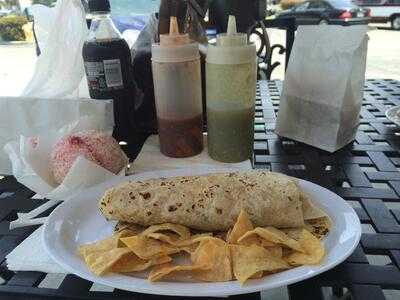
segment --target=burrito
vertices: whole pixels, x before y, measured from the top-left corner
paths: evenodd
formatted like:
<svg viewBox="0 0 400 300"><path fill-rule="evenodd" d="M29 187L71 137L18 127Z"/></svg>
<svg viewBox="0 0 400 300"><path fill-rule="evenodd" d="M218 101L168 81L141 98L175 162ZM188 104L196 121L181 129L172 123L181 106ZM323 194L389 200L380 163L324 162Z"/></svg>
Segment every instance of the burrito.
<svg viewBox="0 0 400 300"><path fill-rule="evenodd" d="M143 181L130 181L107 191L99 203L100 210L107 219L127 222L146 226L163 223L171 223L180 224L195 229L209 231L224 231L232 227L242 209L247 212L255 226L272 226L280 228L300 227L305 225L304 221L303 206L307 209L307 215L313 208L309 205L303 205L304 197L296 181L286 175L265 171L250 171L237 173L222 173L199 176L185 176L169 178L154 179Z"/></svg>

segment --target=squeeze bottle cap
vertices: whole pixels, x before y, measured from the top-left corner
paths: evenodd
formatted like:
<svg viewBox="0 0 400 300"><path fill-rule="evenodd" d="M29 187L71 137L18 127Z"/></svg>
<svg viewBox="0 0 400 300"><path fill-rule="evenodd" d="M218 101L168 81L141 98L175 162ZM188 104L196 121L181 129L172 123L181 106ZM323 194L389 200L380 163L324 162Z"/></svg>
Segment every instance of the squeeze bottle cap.
<svg viewBox="0 0 400 300"><path fill-rule="evenodd" d="M181 34L179 33L179 29L177 19L175 16L171 16L170 19L170 27L169 34L166 34L160 35L160 45L165 46L182 45L191 43L190 42L189 35L187 34Z"/></svg>
<svg viewBox="0 0 400 300"><path fill-rule="evenodd" d="M237 34L237 29L236 20L235 16L231 15L230 14L228 21L227 31L227 35L232 35Z"/></svg>
<svg viewBox="0 0 400 300"><path fill-rule="evenodd" d="M191 41L188 34L180 34L177 19L175 16L171 16L170 21L170 27L169 34L160 35L160 44L152 44L152 62L182 62L194 60L199 59L199 48L197 43Z"/></svg>
<svg viewBox="0 0 400 300"><path fill-rule="evenodd" d="M249 44L247 38L247 34L243 33L237 33L236 19L235 16L230 15L228 20L227 33L223 34L219 34L217 37L216 46L209 45L207 53L207 63L216 64L231 64L229 65L248 63L255 63L256 59L256 48L254 44Z"/></svg>
<svg viewBox="0 0 400 300"><path fill-rule="evenodd" d="M217 37L217 46L223 46L221 47L230 46L242 46L247 44L247 35L243 33L237 33L236 19L234 15L230 15L228 20L227 33L225 34L219 34Z"/></svg>

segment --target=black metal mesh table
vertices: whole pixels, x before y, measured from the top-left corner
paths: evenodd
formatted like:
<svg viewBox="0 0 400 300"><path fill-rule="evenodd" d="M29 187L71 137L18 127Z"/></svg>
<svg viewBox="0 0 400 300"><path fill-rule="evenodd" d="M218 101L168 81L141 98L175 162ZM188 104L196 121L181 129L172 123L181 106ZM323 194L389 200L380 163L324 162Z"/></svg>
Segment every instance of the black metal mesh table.
<svg viewBox="0 0 400 300"><path fill-rule="evenodd" d="M290 299L321 299L329 287L339 296L349 292L354 299L398 299L400 287L400 174L398 170L400 166L400 129L385 118L385 110L394 105L400 105L400 82L391 80L366 80L361 122L355 142L333 154L328 153L303 144L280 138L274 133L274 129L282 82L278 81L261 81L258 87L256 105L254 167L268 169L306 179L321 185L339 194L354 206L365 230L360 243L355 252L343 263L334 269L312 279L289 286ZM0 299L41 299L45 298L60 299L161 299L159 297L132 293L119 290L101 291L94 291L92 282L70 275L62 277L57 287L48 288L44 283L48 274L40 272L12 272L7 269L5 256L38 227L30 227L9 231L9 222L16 218L16 212L27 212L41 204L47 200L31 199L34 193L15 181L14 177L3 177L0 181ZM260 299L260 293L234 297L229 299ZM173 297L160 297L164 300Z"/></svg>

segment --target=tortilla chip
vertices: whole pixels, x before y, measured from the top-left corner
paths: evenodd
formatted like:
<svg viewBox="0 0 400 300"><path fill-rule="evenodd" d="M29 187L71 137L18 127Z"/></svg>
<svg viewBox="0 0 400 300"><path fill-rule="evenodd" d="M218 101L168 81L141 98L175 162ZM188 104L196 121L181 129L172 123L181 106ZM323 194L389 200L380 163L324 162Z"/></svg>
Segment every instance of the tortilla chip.
<svg viewBox="0 0 400 300"><path fill-rule="evenodd" d="M171 245L178 245L180 240L178 235L173 233L160 233L156 232L154 233L148 233L146 236L149 238L155 239Z"/></svg>
<svg viewBox="0 0 400 300"><path fill-rule="evenodd" d="M81 245L78 249L79 254L83 257L87 256L90 254L98 252L103 252L111 250L117 248L122 248L127 247L120 242L120 238L127 235L128 231L121 231L123 232L116 233L110 237L96 242L87 244Z"/></svg>
<svg viewBox="0 0 400 300"><path fill-rule="evenodd" d="M306 193L302 191L300 195L300 200L301 198L302 204L303 216L304 220L319 219L317 218L327 217L327 215L325 212L315 205L313 203L309 195Z"/></svg>
<svg viewBox="0 0 400 300"><path fill-rule="evenodd" d="M186 252L190 254L196 250L198 246L198 244L194 243L191 239L183 241L179 240L178 236L176 234L170 233L151 233L147 235L147 237L164 242L178 248L182 251Z"/></svg>
<svg viewBox="0 0 400 300"><path fill-rule="evenodd" d="M205 270L211 266L207 265L181 265L175 266L171 264L165 264L159 265L154 267L147 278L151 282L155 282L164 279L175 281L185 281L190 280L190 277L193 271L200 270Z"/></svg>
<svg viewBox="0 0 400 300"><path fill-rule="evenodd" d="M242 209L238 217L234 226L230 232L227 238L227 242L231 244L237 244L239 238L249 231L253 230L255 228L254 227L247 213L243 210ZM256 236L252 236L251 239L246 240L251 244L252 241L259 242L254 240L258 239L257 238Z"/></svg>
<svg viewBox="0 0 400 300"><path fill-rule="evenodd" d="M313 235L309 232L307 230L303 229L300 237L299 242L303 250L304 248L305 253L295 252L291 254L284 258L288 263L295 266L302 265L310 265L319 264L323 259L325 254L325 250L321 242Z"/></svg>
<svg viewBox="0 0 400 300"><path fill-rule="evenodd" d="M204 241L212 240L219 244L224 245L225 243L225 241L215 237L213 237L211 233L203 233L205 234L200 234L192 236L189 240L183 241L178 244L181 246L185 246L203 242Z"/></svg>
<svg viewBox="0 0 400 300"><path fill-rule="evenodd" d="M284 232L277 229L269 226L264 228L258 227L253 230L248 232L244 235L238 240L239 242L244 239L252 235L256 235L265 240L272 243L281 245L295 250L299 252L304 252L303 248L302 250L300 243L295 240L287 236Z"/></svg>
<svg viewBox="0 0 400 300"><path fill-rule="evenodd" d="M136 224L120 221L115 225L114 232L117 233L118 233L122 231L127 230L132 234L130 235L137 235L146 229L143 226Z"/></svg>
<svg viewBox="0 0 400 300"><path fill-rule="evenodd" d="M162 241L163 242L172 245L189 254L192 254L197 248L202 241L211 239L212 240L217 240L217 239L213 237L211 233L206 233L193 235L190 239L186 240L179 240L177 236L175 234L171 233L152 233L147 235L149 236L147 237ZM218 239L218 241L223 242L223 241Z"/></svg>
<svg viewBox="0 0 400 300"><path fill-rule="evenodd" d="M278 246L275 246L271 247L264 247L267 252L272 256L279 258L282 258L283 254L283 252L282 247Z"/></svg>
<svg viewBox="0 0 400 300"><path fill-rule="evenodd" d="M218 232L214 232L212 235L216 238L218 238L226 242L227 241L229 232L220 231Z"/></svg>
<svg viewBox="0 0 400 300"><path fill-rule="evenodd" d="M200 236L196 238L201 243L191 255L192 265L181 265L176 266L169 264L154 268L149 276L149 281L157 281L162 279L160 278L165 278L183 281L183 277L188 277L185 279L192 279L211 282L228 281L232 279L232 275L229 249L227 244L222 240L208 236Z"/></svg>
<svg viewBox="0 0 400 300"><path fill-rule="evenodd" d="M114 264L126 254L132 252L127 248L115 248L108 251L93 252L84 256L85 261L90 270L97 275L103 275L111 271Z"/></svg>
<svg viewBox="0 0 400 300"><path fill-rule="evenodd" d="M130 251L122 256L120 259L113 264L110 270L113 272L125 273L130 272L142 271L147 269L152 266L167 263L173 260L168 256L164 256L156 257L150 260L145 260L141 259L132 252Z"/></svg>
<svg viewBox="0 0 400 300"><path fill-rule="evenodd" d="M148 236L147 237L154 239L176 246L181 246L179 247L185 246L194 245L192 244L200 243L202 240L210 238L215 239L212 235L212 233L208 233L198 234L191 236L189 239L185 240L180 240L178 236L176 234L172 233L150 233L146 235Z"/></svg>
<svg viewBox="0 0 400 300"><path fill-rule="evenodd" d="M251 276L249 279L258 279L263 277L264 273L265 272L262 271L258 272Z"/></svg>
<svg viewBox="0 0 400 300"><path fill-rule="evenodd" d="M289 268L289 265L283 260L279 258L271 256L269 252L265 248L255 245L248 246L238 245L229 245L232 261L233 271L234 275L239 282L243 285L250 277L257 275L259 276L259 272L263 271L267 271L267 272L284 270Z"/></svg>
<svg viewBox="0 0 400 300"><path fill-rule="evenodd" d="M141 236L136 236L121 238L121 241L135 254L140 258L146 260L159 256L164 256L180 252L179 247L175 246L150 238L139 235Z"/></svg>
<svg viewBox="0 0 400 300"><path fill-rule="evenodd" d="M212 268L205 270L198 270L193 272L193 278L203 281L212 282L221 282L228 281L232 280L232 272L231 268L230 251L228 245L229 244L217 242L218 241L210 239L202 241L196 251L191 255L191 259L194 265L210 265Z"/></svg>
<svg viewBox="0 0 400 300"><path fill-rule="evenodd" d="M230 235L231 235L232 229L231 227L226 233L226 237L225 241L227 242Z"/></svg>
<svg viewBox="0 0 400 300"><path fill-rule="evenodd" d="M149 234L154 233L161 232L159 231L166 232L172 232L178 235L181 240L185 240L189 239L191 235L190 231L187 227L177 224L167 223L163 223L165 224L153 225L149 227L141 233L141 235L146 236Z"/></svg>
<svg viewBox="0 0 400 300"><path fill-rule="evenodd" d="M275 247L278 245L276 244L271 242L264 239L259 238L260 242L261 241L259 245L266 248L271 247ZM245 242L247 238L245 238L244 240ZM242 244L242 241L239 243ZM244 245L246 245L245 243Z"/></svg>
<svg viewBox="0 0 400 300"><path fill-rule="evenodd" d="M300 240L303 229L304 228L288 228L280 230L282 231L289 237L297 241L299 241Z"/></svg>
<svg viewBox="0 0 400 300"><path fill-rule="evenodd" d="M225 241L207 234L200 234L186 241L182 241L179 245L179 246L181 250L186 252L191 255L193 254L202 242L209 241L213 241L218 244L223 245L225 244Z"/></svg>

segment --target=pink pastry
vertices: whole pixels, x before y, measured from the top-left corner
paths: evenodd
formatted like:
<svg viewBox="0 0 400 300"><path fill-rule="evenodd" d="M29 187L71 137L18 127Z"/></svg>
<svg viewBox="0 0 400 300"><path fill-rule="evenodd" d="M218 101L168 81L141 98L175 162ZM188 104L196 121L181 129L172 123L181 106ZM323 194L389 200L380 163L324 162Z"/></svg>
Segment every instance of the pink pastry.
<svg viewBox="0 0 400 300"><path fill-rule="evenodd" d="M116 174L120 172L127 162L124 154L117 141L112 137L104 133L93 130L89 131L84 131L65 136L54 145L51 155L51 166L56 183L61 183L67 174L78 156L82 156L91 161Z"/></svg>

